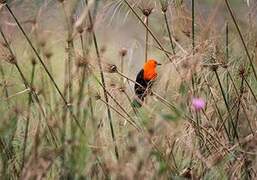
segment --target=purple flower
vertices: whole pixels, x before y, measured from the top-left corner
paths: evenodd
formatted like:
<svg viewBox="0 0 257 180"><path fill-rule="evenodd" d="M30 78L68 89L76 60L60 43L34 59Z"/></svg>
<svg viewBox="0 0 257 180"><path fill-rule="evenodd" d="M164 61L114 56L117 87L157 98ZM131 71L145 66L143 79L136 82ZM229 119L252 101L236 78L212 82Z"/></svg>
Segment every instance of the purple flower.
<svg viewBox="0 0 257 180"><path fill-rule="evenodd" d="M205 101L201 98L194 98L196 97L192 98L192 108L197 111L199 111L205 108Z"/></svg>

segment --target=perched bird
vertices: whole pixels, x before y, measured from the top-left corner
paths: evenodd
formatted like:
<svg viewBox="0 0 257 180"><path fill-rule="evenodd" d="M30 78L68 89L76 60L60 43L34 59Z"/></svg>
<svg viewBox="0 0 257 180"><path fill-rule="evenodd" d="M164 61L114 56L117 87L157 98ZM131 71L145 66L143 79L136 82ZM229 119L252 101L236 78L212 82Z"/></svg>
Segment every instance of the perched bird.
<svg viewBox="0 0 257 180"><path fill-rule="evenodd" d="M137 73L136 82L134 87L135 95L137 96L132 103L133 106L136 107L141 107L145 97L146 97L148 91L151 87L153 83L157 76L157 71L156 69L157 65L162 65L153 59L149 59L144 65L143 70L142 68L138 74Z"/></svg>

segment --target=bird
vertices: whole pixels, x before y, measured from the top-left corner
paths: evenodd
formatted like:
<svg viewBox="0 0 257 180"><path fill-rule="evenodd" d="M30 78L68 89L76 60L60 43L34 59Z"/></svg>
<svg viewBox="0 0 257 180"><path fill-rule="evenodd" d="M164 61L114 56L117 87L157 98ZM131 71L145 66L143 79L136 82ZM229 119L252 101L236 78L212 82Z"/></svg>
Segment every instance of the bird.
<svg viewBox="0 0 257 180"><path fill-rule="evenodd" d="M152 86L153 83L157 77L157 69L156 71L157 65L162 65L159 63L154 59L150 59L148 60L147 60L143 67L139 72L136 77L136 82L134 86L134 89L136 97L133 101L132 104L134 107L141 107L144 100L147 95L149 90Z"/></svg>

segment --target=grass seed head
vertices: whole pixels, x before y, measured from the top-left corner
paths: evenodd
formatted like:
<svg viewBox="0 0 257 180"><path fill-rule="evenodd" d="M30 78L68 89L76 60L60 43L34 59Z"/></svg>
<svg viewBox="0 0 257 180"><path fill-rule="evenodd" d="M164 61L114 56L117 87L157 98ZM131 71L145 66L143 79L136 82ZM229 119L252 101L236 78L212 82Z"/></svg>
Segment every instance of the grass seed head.
<svg viewBox="0 0 257 180"><path fill-rule="evenodd" d="M88 62L86 58L81 56L82 55L78 55L76 59L76 63L77 67L83 67L88 65Z"/></svg>
<svg viewBox="0 0 257 180"><path fill-rule="evenodd" d="M166 13L168 6L168 2L166 1L161 1L161 9L163 13Z"/></svg>
<svg viewBox="0 0 257 180"><path fill-rule="evenodd" d="M89 31L89 33L93 31L93 25L89 25L86 29L88 33Z"/></svg>
<svg viewBox="0 0 257 180"><path fill-rule="evenodd" d="M246 73L246 70L244 66L242 65L240 66L238 72L239 70L239 76L241 77L245 77Z"/></svg>
<svg viewBox="0 0 257 180"><path fill-rule="evenodd" d="M167 9L167 7L165 6L162 7L162 12L165 13L166 13Z"/></svg>
<svg viewBox="0 0 257 180"><path fill-rule="evenodd" d="M36 59L33 55L31 58L31 63L32 65L36 65L37 64Z"/></svg>
<svg viewBox="0 0 257 180"><path fill-rule="evenodd" d="M41 46L43 49L46 45L46 37L43 36L39 38L38 42L39 46Z"/></svg>
<svg viewBox="0 0 257 180"><path fill-rule="evenodd" d="M111 73L117 73L118 71L117 70L117 66L113 64L106 64L106 69L105 67L106 71L106 72Z"/></svg>
<svg viewBox="0 0 257 180"><path fill-rule="evenodd" d="M116 84L112 82L108 85L112 88L116 88Z"/></svg>
<svg viewBox="0 0 257 180"><path fill-rule="evenodd" d="M147 17L150 16L151 12L152 13L153 8L149 7L150 8L144 8L143 7L142 12L144 15L145 16Z"/></svg>
<svg viewBox="0 0 257 180"><path fill-rule="evenodd" d="M65 1L63 0L57 0L58 2L63 3Z"/></svg>
<svg viewBox="0 0 257 180"><path fill-rule="evenodd" d="M18 63L17 62L15 56L14 56L11 54L10 53L7 57L7 62L11 63L12 64Z"/></svg>
<svg viewBox="0 0 257 180"><path fill-rule="evenodd" d="M127 49L126 48L122 48L119 52L119 53L121 57L125 57L127 54Z"/></svg>
<svg viewBox="0 0 257 180"><path fill-rule="evenodd" d="M217 71L217 70L219 66L216 64L214 64L210 66L210 69L213 71Z"/></svg>
<svg viewBox="0 0 257 180"><path fill-rule="evenodd" d="M125 92L126 88L122 86L122 87L119 88L120 93L121 92Z"/></svg>
<svg viewBox="0 0 257 180"><path fill-rule="evenodd" d="M53 55L52 51L49 50L45 50L44 52L44 56L48 59L50 59Z"/></svg>
<svg viewBox="0 0 257 180"><path fill-rule="evenodd" d="M1 59L9 63L13 64L17 63L16 58L9 50L8 48L0 44L0 59Z"/></svg>
<svg viewBox="0 0 257 180"><path fill-rule="evenodd" d="M220 66L216 63L214 63L210 65L210 69L213 71L217 71L217 70L219 67ZM216 59L213 57L211 57L211 60L214 62L216 62Z"/></svg>
<svg viewBox="0 0 257 180"><path fill-rule="evenodd" d="M94 96L96 101L101 99L100 93L99 95L98 93Z"/></svg>
<svg viewBox="0 0 257 180"><path fill-rule="evenodd" d="M127 146L129 147L127 148L129 152L133 154L137 152L137 147L133 145L129 145L131 146Z"/></svg>
<svg viewBox="0 0 257 180"><path fill-rule="evenodd" d="M1 46L7 48L8 46L9 45L5 42L0 42L0 49L1 47Z"/></svg>
<svg viewBox="0 0 257 180"><path fill-rule="evenodd" d="M222 63L221 66L222 68L227 69L228 68L228 64L226 63Z"/></svg>
<svg viewBox="0 0 257 180"><path fill-rule="evenodd" d="M153 129L155 128L150 127L149 129L148 127L148 132L151 136L154 135L155 130Z"/></svg>
<svg viewBox="0 0 257 180"><path fill-rule="evenodd" d="M83 27L81 26L83 25L78 25L80 26L76 26L76 29L79 34L82 34L84 31Z"/></svg>
<svg viewBox="0 0 257 180"><path fill-rule="evenodd" d="M104 54L106 52L107 48L107 47L103 45L104 46L101 46L100 50L101 54Z"/></svg>

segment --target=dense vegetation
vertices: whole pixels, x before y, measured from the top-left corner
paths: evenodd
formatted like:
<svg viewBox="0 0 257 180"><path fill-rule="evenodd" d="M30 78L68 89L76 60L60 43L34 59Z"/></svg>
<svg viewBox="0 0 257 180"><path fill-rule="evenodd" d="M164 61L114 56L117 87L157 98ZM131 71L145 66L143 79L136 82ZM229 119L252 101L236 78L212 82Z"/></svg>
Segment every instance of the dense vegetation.
<svg viewBox="0 0 257 180"><path fill-rule="evenodd" d="M256 179L257 167L256 153L257 111L257 66L256 54L257 42L257 2L249 0L192 0L188 1L178 0L41 0L34 1L28 0L5 1L0 0L0 116L0 179L221 179ZM134 95L133 89L136 75L148 58L154 58L163 65L158 68L158 76L142 107L136 108L132 106Z"/></svg>

